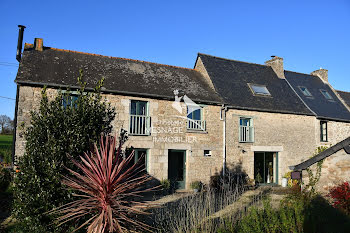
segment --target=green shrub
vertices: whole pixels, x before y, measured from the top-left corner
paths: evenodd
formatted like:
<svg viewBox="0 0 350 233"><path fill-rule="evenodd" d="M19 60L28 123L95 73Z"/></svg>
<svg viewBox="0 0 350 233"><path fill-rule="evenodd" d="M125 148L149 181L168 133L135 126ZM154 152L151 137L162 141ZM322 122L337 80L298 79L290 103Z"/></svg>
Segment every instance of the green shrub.
<svg viewBox="0 0 350 233"><path fill-rule="evenodd" d="M195 181L190 184L191 189L197 189L199 192L201 190L203 185L201 181Z"/></svg>
<svg viewBox="0 0 350 233"><path fill-rule="evenodd" d="M54 221L55 217L47 214L47 212L72 200L70 191L65 188L61 183L62 175L66 174L64 167L74 169L71 159L78 159L82 153L89 150L94 142L97 142L100 137L101 133L109 134L112 128L111 123L115 116L114 110L106 101L102 101L100 91L103 79L98 85L94 92L85 92L85 83L81 82L82 76L81 70L78 81L81 86L80 90L77 90L78 94L77 100L73 101L67 106L63 107L63 99L70 100L71 98L70 92L64 93L60 91L56 97L51 101L49 101L46 92L46 88L43 89L39 110L35 112L31 112L31 120L30 124L24 133L26 144L24 156L19 159L18 165L20 170L15 177L14 196L14 216L21 221L23 232L67 232L68 228L57 227Z"/></svg>
<svg viewBox="0 0 350 233"><path fill-rule="evenodd" d="M0 192L4 192L8 188L10 184L12 179L11 172L9 168L4 168L0 163Z"/></svg>
<svg viewBox="0 0 350 233"><path fill-rule="evenodd" d="M169 190L171 185L171 184L170 180L166 179L162 179L160 182L160 184L162 188L162 189L167 190Z"/></svg>
<svg viewBox="0 0 350 233"><path fill-rule="evenodd" d="M235 232L242 232L246 233L255 232L303 232L303 205L302 201L288 202L288 204L283 205L278 209L273 209L270 204L270 200L268 199L263 202L263 208L259 209L255 207L252 207L246 216L241 219L236 226Z"/></svg>

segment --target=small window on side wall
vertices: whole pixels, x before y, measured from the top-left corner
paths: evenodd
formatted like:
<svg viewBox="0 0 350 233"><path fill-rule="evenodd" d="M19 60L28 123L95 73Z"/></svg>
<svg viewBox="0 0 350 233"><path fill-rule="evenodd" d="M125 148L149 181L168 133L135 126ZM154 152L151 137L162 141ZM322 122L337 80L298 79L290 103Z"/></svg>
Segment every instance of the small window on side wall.
<svg viewBox="0 0 350 233"><path fill-rule="evenodd" d="M323 142L327 142L328 140L327 124L327 122L325 121L320 121L320 141Z"/></svg>

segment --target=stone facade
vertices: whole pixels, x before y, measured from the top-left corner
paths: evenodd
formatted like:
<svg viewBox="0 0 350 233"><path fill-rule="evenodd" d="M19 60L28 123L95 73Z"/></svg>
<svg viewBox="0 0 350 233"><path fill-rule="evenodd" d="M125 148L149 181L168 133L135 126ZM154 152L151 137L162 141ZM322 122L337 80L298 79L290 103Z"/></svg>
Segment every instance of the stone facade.
<svg viewBox="0 0 350 233"><path fill-rule="evenodd" d="M331 188L336 186L346 181L350 181L350 155L348 154L343 149L324 159L321 170L321 174L320 179L316 185L316 190L323 194L327 194ZM307 171L303 171L303 181L308 184L309 179ZM316 169L317 165L315 164L310 167L310 168L314 175L316 174Z"/></svg>
<svg viewBox="0 0 350 233"><path fill-rule="evenodd" d="M206 131L188 131L186 125L186 105L181 102L182 114L172 107L173 101L107 94L102 95L116 110L116 118L112 123L114 127L114 133L118 134L121 128L129 130L131 100L147 101L152 124L152 131L150 136L135 136L131 135L125 146L130 147L148 149L148 172L159 180L168 178L168 154L170 149L182 150L186 151L186 189L192 181L200 180L205 183L209 183L210 177L222 171L223 157L223 122L220 118L221 106L217 105L203 105L203 118L206 122ZM312 116L273 113L241 110L229 109L226 113L226 152L227 168L232 169L240 169L248 174L250 178L254 178L254 152L274 152L278 159L274 163L275 168L274 174L280 184L283 175L289 171L288 166L297 164L311 157L317 146L321 144L319 134L319 120ZM24 129L23 125L28 126L30 122L30 111L38 108L41 96L41 87L20 86L19 91L16 140L16 157L21 156L24 152L25 141L22 135ZM350 135L350 123L329 122L329 144L334 144ZM239 142L240 118L251 118L254 131L254 142ZM47 88L47 95L52 99L57 92L55 89ZM204 150L211 150L211 156L204 156Z"/></svg>

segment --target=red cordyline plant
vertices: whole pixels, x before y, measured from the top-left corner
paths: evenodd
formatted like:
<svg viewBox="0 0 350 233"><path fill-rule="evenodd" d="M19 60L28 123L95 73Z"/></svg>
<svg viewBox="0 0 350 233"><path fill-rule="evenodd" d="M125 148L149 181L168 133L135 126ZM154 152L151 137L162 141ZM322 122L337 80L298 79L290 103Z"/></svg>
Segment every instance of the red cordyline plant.
<svg viewBox="0 0 350 233"><path fill-rule="evenodd" d="M133 153L124 159L121 155L121 142L117 150L115 137L106 136L104 140L101 136L100 150L94 144L94 152L86 153L80 157L81 163L73 159L73 163L78 167L79 173L67 168L71 175L65 176L62 182L77 193L74 194L78 199L60 207L50 212L52 214L57 214L60 216L57 220L58 224L61 225L72 220L77 220L83 217L88 217L88 220L78 227L75 231L87 225L87 233L124 232L131 226L136 229L149 231L150 227L143 223L132 218L136 214L146 214L142 209L146 207L145 203L131 200L134 197L139 197L142 192L150 191L150 189L140 189L140 186L152 178L143 169L139 163L132 165Z"/></svg>
<svg viewBox="0 0 350 233"><path fill-rule="evenodd" d="M344 182L344 183L331 189L329 195L333 200L333 206L342 210L349 215L350 215L350 186L349 182Z"/></svg>

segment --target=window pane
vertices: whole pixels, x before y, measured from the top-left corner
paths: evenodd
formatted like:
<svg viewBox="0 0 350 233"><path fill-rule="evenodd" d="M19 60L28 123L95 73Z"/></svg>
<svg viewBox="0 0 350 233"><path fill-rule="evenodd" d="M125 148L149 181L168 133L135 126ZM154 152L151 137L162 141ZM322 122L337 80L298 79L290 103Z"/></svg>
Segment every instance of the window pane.
<svg viewBox="0 0 350 233"><path fill-rule="evenodd" d="M269 91L267 90L266 86L252 85L251 86L251 87L253 90L255 94L270 95Z"/></svg>
<svg viewBox="0 0 350 233"><path fill-rule="evenodd" d="M329 100L333 99L333 97L325 90L320 90L322 94L323 94L325 98Z"/></svg>
<svg viewBox="0 0 350 233"><path fill-rule="evenodd" d="M305 87L299 87L299 88L305 96L312 96L308 89Z"/></svg>
<svg viewBox="0 0 350 233"><path fill-rule="evenodd" d="M139 101L133 100L131 101L130 114L133 115L147 115L147 102L145 101Z"/></svg>
<svg viewBox="0 0 350 233"><path fill-rule="evenodd" d="M240 125L243 126L250 126L250 119L248 118L240 118Z"/></svg>
<svg viewBox="0 0 350 233"><path fill-rule="evenodd" d="M201 120L201 108L198 108L198 106L188 106L187 109L187 113L189 114L186 116L190 119L197 120Z"/></svg>

